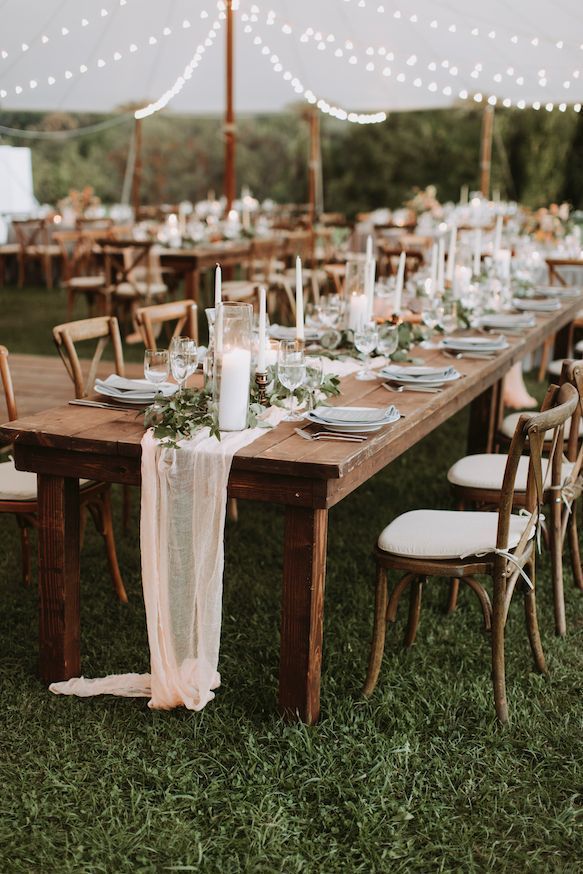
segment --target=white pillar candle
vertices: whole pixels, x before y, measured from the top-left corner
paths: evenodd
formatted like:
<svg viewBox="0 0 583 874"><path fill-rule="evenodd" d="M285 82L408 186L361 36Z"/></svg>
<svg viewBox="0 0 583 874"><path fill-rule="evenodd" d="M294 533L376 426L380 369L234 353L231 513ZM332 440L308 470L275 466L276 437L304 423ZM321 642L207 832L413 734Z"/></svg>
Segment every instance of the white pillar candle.
<svg viewBox="0 0 583 874"><path fill-rule="evenodd" d="M259 343L257 365L257 371L260 373L266 373L266 289L262 285L259 290Z"/></svg>
<svg viewBox="0 0 583 874"><path fill-rule="evenodd" d="M355 331L359 330L364 324L367 319L368 311L368 300L366 295L353 293L350 298L349 309L349 315L348 326L350 330Z"/></svg>
<svg viewBox="0 0 583 874"><path fill-rule="evenodd" d="M438 243L438 251L437 274L437 287L439 292L442 293L445 289L445 244L444 237L440 236Z"/></svg>
<svg viewBox="0 0 583 874"><path fill-rule="evenodd" d="M215 276L215 292L214 301L215 309L216 311L218 306L222 301L222 273L220 265L217 263L216 267Z"/></svg>
<svg viewBox="0 0 583 874"><path fill-rule="evenodd" d="M374 292L376 268L376 262L372 258L367 260L365 266L365 293L368 305L368 317L371 318L373 314L374 306Z"/></svg>
<svg viewBox="0 0 583 874"><path fill-rule="evenodd" d="M494 235L493 248L493 254L495 258L501 246L502 229L503 219L502 215L499 215L496 220L495 231Z"/></svg>
<svg viewBox="0 0 583 874"><path fill-rule="evenodd" d="M450 283L453 281L456 255L457 233L457 227L454 223L451 229L448 254L446 277Z"/></svg>
<svg viewBox="0 0 583 874"><path fill-rule="evenodd" d="M297 255L296 262L296 339L303 341L305 337L304 328L304 313L303 290L302 265L301 258Z"/></svg>
<svg viewBox="0 0 583 874"><path fill-rule="evenodd" d="M434 243L432 248L431 269L430 277L431 281L431 294L434 295L437 289L438 257L438 249L437 244Z"/></svg>
<svg viewBox="0 0 583 874"><path fill-rule="evenodd" d="M402 295L404 283L404 279L406 263L406 254L403 250L400 254L397 274L394 301L394 314L399 315L401 310Z"/></svg>
<svg viewBox="0 0 583 874"><path fill-rule="evenodd" d="M469 195L469 189L467 184L461 185L460 196L460 204L465 205L468 203Z"/></svg>
<svg viewBox="0 0 583 874"><path fill-rule="evenodd" d="M479 228L475 230L474 243L474 248L473 271L475 276L479 276L481 272L481 252L482 244L481 229Z"/></svg>
<svg viewBox="0 0 583 874"><path fill-rule="evenodd" d="M248 412L251 357L249 350L238 348L234 348L224 352L222 359L218 420L219 429L227 431L237 431L246 429Z"/></svg>
<svg viewBox="0 0 583 874"><path fill-rule="evenodd" d="M373 258L373 242L372 235L369 234L367 237L366 248L366 255L367 261Z"/></svg>

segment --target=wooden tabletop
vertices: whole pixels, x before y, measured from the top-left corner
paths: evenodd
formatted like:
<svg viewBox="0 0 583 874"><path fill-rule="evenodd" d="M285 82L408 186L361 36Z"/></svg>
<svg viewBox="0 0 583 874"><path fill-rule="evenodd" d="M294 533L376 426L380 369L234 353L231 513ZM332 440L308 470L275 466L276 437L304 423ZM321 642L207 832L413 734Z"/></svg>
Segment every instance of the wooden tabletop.
<svg viewBox="0 0 583 874"><path fill-rule="evenodd" d="M582 305L579 299L563 302L560 312L536 316L537 326L521 335L508 337L509 347L491 360L462 359L454 362L437 350L414 350L415 355L434 365L454 364L463 376L436 394L391 393L382 387L381 380L363 383L352 376L342 380L342 394L335 402L341 404L364 404L381 408L394 402L404 418L371 434L363 444L347 444L329 441L309 443L295 434L292 423L282 423L236 454L232 467L232 479L243 478L246 472L262 478L278 476L292 481L302 477L323 485L310 498L316 506L331 506L500 380L511 366L572 320ZM26 452L26 447L53 451L51 463L58 463L58 452L63 453L63 465L70 464L72 455L76 455L74 476L91 476L92 464L99 462L100 478L121 482L139 482L140 444L144 432L142 414L131 410L115 410L63 405L18 420L0 427L0 434L17 445L17 462L23 469L38 470L38 452Z"/></svg>

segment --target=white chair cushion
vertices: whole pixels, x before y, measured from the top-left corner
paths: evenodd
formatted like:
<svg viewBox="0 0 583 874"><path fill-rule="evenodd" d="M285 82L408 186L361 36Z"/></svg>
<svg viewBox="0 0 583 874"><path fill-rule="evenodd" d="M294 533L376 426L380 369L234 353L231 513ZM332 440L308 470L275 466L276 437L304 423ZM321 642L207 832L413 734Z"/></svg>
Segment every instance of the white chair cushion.
<svg viewBox="0 0 583 874"><path fill-rule="evenodd" d="M83 276L73 277L67 281L67 285L74 288L84 289L89 288L95 288L103 286L105 283L105 276L95 275L97 276Z"/></svg>
<svg viewBox="0 0 583 874"><path fill-rule="evenodd" d="M455 485L477 489L501 490L507 458L505 454L479 454L464 457L456 462L449 470L447 476L449 482ZM515 484L516 492L526 492L529 461L528 457L522 457L519 461ZM564 461L562 470L563 480L567 478L574 466L572 462ZM546 477L548 463L547 459L542 459L543 482Z"/></svg>
<svg viewBox="0 0 583 874"><path fill-rule="evenodd" d="M386 552L406 557L441 560L446 559L455 559L474 554L491 552L495 549L498 520L498 513L490 512L470 512L439 510L417 510L401 515L382 531L378 541L379 548ZM516 547L529 518L512 514L511 519L508 545L510 549ZM534 533L534 526L532 526L531 537Z"/></svg>
<svg viewBox="0 0 583 874"><path fill-rule="evenodd" d="M140 296L144 297L164 294L168 291L167 286L161 283L150 283L150 285L144 282L137 282L134 284L128 282L126 283L120 283L115 289L115 293L119 296L136 297Z"/></svg>
<svg viewBox="0 0 583 874"><path fill-rule="evenodd" d="M17 243L8 243L0 245L0 255L7 255L16 254L20 252L20 245Z"/></svg>
<svg viewBox="0 0 583 874"><path fill-rule="evenodd" d="M581 340L577 342L575 346L575 350L578 354L582 354L583 356L583 340Z"/></svg>
<svg viewBox="0 0 583 874"><path fill-rule="evenodd" d="M565 359L558 359L550 362L548 366L547 371L550 375L560 377L564 360Z"/></svg>
<svg viewBox="0 0 583 874"><path fill-rule="evenodd" d="M511 439L514 434L515 428L521 414L519 411L511 414L504 418L500 429L501 433ZM564 432L564 439L569 438L571 421L570 419L565 423ZM579 436L583 436L583 417L580 421L579 430ZM549 432L547 440L551 438L551 432Z"/></svg>
<svg viewBox="0 0 583 874"><path fill-rule="evenodd" d="M20 471L15 468L13 459L0 464L0 500L11 501L36 501L37 497L37 477L35 473ZM87 480L80 480L80 486L86 485L91 482Z"/></svg>

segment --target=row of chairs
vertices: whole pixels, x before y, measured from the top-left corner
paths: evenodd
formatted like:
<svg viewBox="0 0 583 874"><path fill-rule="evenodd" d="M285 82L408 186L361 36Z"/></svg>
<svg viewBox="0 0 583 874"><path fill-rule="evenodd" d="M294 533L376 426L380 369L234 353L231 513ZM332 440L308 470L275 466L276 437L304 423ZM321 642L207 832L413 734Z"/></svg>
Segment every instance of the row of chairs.
<svg viewBox="0 0 583 874"><path fill-rule="evenodd" d="M505 674L504 634L511 601L515 594L522 591L527 633L537 670L547 672L538 626L535 589L536 543L542 531L550 549L556 633L566 634L562 557L565 541L569 540L575 586L583 591L583 580L577 528L577 499L582 489L583 444L580 439L581 412L583 400L583 362L567 361L563 367L560 385L550 385L540 412L519 414L507 454L467 456L452 466L447 475L459 510L417 510L400 515L382 531L375 546L377 572L373 636L364 694L370 696L376 686L382 662L387 622L395 623L400 598L408 588L410 594L409 611L404 643L409 648L416 639L423 589L431 576L450 580L448 612L455 610L461 583L477 595L491 644L493 690L496 712L502 723L508 720ZM388 571L396 571L400 575L388 596ZM489 576L493 582L492 599L478 576Z"/></svg>

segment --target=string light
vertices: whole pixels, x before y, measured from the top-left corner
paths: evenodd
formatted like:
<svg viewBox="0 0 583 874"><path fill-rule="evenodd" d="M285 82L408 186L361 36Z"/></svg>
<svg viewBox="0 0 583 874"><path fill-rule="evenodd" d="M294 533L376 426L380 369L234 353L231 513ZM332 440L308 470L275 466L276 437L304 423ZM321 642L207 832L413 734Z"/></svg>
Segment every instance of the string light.
<svg viewBox="0 0 583 874"><path fill-rule="evenodd" d="M75 23L71 22L67 25L62 25L58 34L63 38L68 36L75 27ZM99 14L99 18L107 18L110 14L112 9L101 7ZM40 38L40 42L41 46L45 46L51 42L51 38L47 34L43 34ZM79 19L79 27L84 28L90 25L90 21L86 18ZM21 54L26 53L31 47L23 41L20 48ZM0 58L4 60L8 59L10 55L5 49L0 54ZM127 5L128 0L119 0L119 7Z"/></svg>
<svg viewBox="0 0 583 874"><path fill-rule="evenodd" d="M166 26L156 35L152 34L145 41L141 48L155 47L158 43L159 39L171 36L173 32L171 28ZM70 80L79 75L83 75L87 73L89 69L88 64L80 64L78 72L74 72L68 69L63 73L61 77ZM38 79L32 78L27 85L18 85L14 86L14 93L18 96L22 94L25 88L32 90L38 86ZM95 66L99 71L106 67L108 63L106 58L100 57L95 61ZM120 50L115 50L112 55L113 62L118 62L123 59L124 55ZM134 54L139 51L140 47L137 43L131 43L127 50L128 54ZM51 86L55 85L58 79L55 75L49 75L46 79L47 84ZM0 89L0 99L5 99L8 95L7 89Z"/></svg>
<svg viewBox="0 0 583 874"><path fill-rule="evenodd" d="M195 52L185 67L181 75L178 76L171 87L157 100L134 112L134 118L138 120L148 117L158 112L166 107L171 101L175 97L181 92L187 82L192 76L194 71L198 66L208 46L212 46L218 32L221 28L221 22L217 18L213 23L203 44L198 45Z"/></svg>
<svg viewBox="0 0 583 874"><path fill-rule="evenodd" d="M343 121L362 125L383 123L387 117L386 113L382 111L374 113L357 113L348 111L316 96L309 88L305 88L299 78L289 71L284 69L278 58L264 42L260 35L256 35L252 41L260 50L262 55L270 55L270 61L275 72L281 74L283 79L288 82L296 94L303 97L309 103L316 106L321 112ZM248 22L244 28L244 33L250 36L253 32L253 26Z"/></svg>

